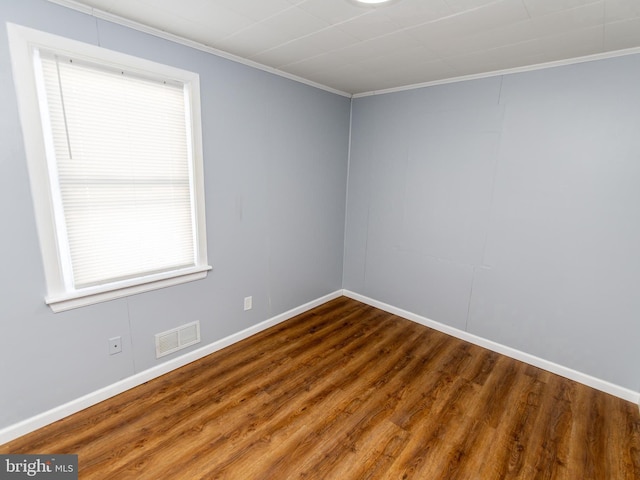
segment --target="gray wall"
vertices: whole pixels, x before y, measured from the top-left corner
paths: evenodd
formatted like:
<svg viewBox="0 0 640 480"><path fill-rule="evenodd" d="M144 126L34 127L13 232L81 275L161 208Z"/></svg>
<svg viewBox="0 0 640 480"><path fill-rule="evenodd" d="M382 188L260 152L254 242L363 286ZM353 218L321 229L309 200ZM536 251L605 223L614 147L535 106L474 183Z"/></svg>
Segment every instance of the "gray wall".
<svg viewBox="0 0 640 480"><path fill-rule="evenodd" d="M0 275L0 375L0 429L156 365L152 334L197 319L201 321L204 345L343 287L640 392L639 364L640 312L640 152L640 57L634 56L354 100L346 237L344 233L350 100L39 0L0 1L0 216L5 226L0 241L3 254ZM45 289L5 31L6 20L198 72L201 76L209 255L214 268L208 279L54 315L43 303ZM112 357L107 354L107 338L121 334L125 352ZM242 312L242 298L252 294L254 310Z"/></svg>
<svg viewBox="0 0 640 480"><path fill-rule="evenodd" d="M258 70L38 0L2 0L0 4L0 217L4 225L0 243L3 264L0 270L0 378L0 428L42 412L156 365L153 334L195 320L201 320L202 346L341 288L350 100ZM45 287L7 42L6 21L16 23L198 72L201 82L209 261L215 267L207 279L54 315L44 303ZM109 357L107 338L119 335L123 337L124 353ZM253 295L253 311L243 312L243 297Z"/></svg>
<svg viewBox="0 0 640 480"><path fill-rule="evenodd" d="M636 391L640 391L640 251L640 55L362 98L354 99L345 245L344 288Z"/></svg>

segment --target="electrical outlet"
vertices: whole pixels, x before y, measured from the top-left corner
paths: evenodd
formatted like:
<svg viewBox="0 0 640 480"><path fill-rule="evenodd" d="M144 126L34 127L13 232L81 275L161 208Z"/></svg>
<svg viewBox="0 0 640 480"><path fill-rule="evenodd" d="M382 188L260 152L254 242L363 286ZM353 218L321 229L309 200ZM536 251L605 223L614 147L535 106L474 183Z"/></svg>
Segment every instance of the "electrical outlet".
<svg viewBox="0 0 640 480"><path fill-rule="evenodd" d="M249 296L244 298L244 310L246 311L252 309L252 296Z"/></svg>
<svg viewBox="0 0 640 480"><path fill-rule="evenodd" d="M122 346L121 337L117 336L119 337L113 337L108 339L109 345L109 354L112 355L123 352L122 351Z"/></svg>

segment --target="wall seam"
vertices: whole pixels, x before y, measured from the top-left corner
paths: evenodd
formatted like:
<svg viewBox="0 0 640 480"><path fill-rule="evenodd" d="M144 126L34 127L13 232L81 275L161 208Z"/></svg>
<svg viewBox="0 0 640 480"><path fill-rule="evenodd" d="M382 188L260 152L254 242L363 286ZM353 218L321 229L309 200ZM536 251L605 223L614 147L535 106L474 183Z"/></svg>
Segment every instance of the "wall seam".
<svg viewBox="0 0 640 480"><path fill-rule="evenodd" d="M345 184L344 219L343 244L342 273L341 286L345 289L345 275L347 247L347 224L348 216L349 194L349 183L351 167L351 154L352 138L353 116L353 97L351 97L349 107L349 126L348 135L347 158L347 168Z"/></svg>

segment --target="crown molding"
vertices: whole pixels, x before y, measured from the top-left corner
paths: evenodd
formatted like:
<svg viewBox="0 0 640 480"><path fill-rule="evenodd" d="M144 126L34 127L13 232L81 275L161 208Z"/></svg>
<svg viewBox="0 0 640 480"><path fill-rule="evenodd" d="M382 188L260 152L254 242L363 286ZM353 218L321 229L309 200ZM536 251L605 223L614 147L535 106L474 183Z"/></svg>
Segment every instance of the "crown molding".
<svg viewBox="0 0 640 480"><path fill-rule="evenodd" d="M198 50L238 63L307 85L322 90L345 97L351 98L351 94L283 71L206 45L132 20L127 19L118 15L85 5L73 0L46 0L52 3L81 12L94 17L117 24L176 43Z"/></svg>
<svg viewBox="0 0 640 480"><path fill-rule="evenodd" d="M584 56L531 65L469 75L448 78L440 80L420 83L404 86L353 94L351 98L357 98L405 91L433 86L442 85L492 77L526 72L571 65L636 54L640 54L640 46L626 49L606 52Z"/></svg>

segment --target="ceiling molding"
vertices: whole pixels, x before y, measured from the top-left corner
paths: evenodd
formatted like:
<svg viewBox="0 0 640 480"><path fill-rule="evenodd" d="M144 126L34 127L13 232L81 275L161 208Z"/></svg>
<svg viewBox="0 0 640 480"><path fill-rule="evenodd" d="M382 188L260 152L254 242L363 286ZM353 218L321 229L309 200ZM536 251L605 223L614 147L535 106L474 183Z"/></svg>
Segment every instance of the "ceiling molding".
<svg viewBox="0 0 640 480"><path fill-rule="evenodd" d="M636 47L553 61L536 64L456 77L450 77L444 79L352 94L307 79L209 46L120 16L96 8L90 7L75 0L48 0L49 2L81 12L91 16L180 44L192 48L282 77L348 98L358 98L410 90L465 81L526 72L599 60L640 53L640 47Z"/></svg>
<svg viewBox="0 0 640 480"><path fill-rule="evenodd" d="M640 46L627 49L613 51L543 63L512 68L489 72L450 78L429 82L414 84L398 87L354 94L353 93L352 98L357 98L399 92L427 87L447 84L492 77L520 73L564 66L636 54L640 54Z"/></svg>
<svg viewBox="0 0 640 480"><path fill-rule="evenodd" d="M93 8L72 0L46 0L52 3L84 13L100 19L117 24L198 50L238 63L304 84L332 93L345 97L351 98L352 94L326 86L263 64L258 63L200 43L167 32L99 9Z"/></svg>

